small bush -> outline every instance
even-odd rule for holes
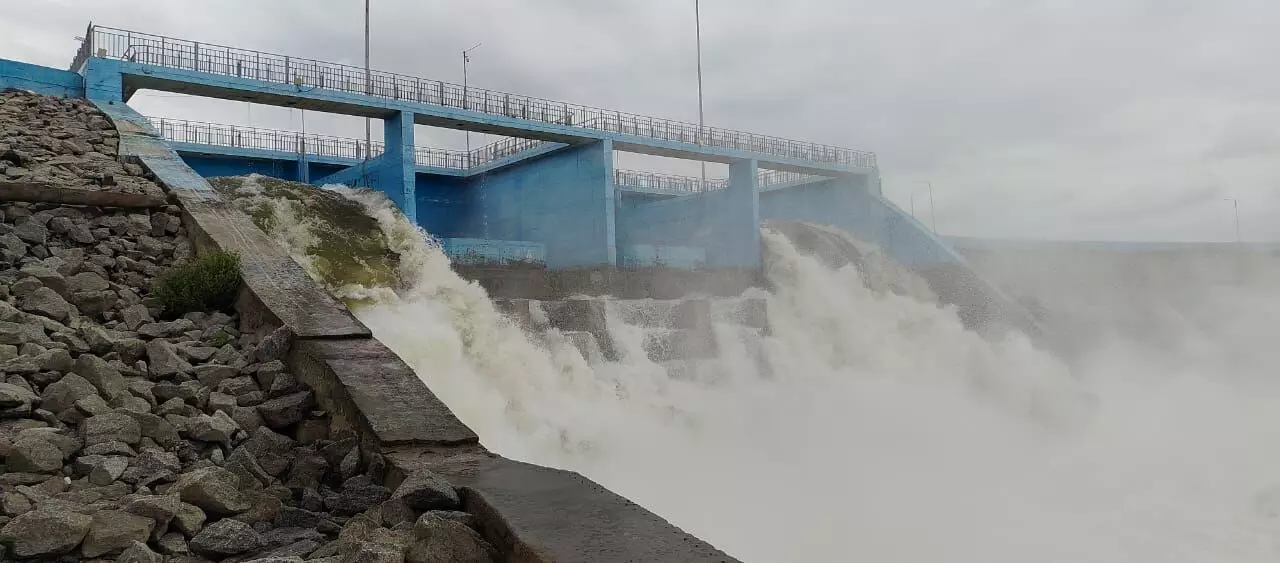
[[[229,311],[233,306],[240,287],[240,260],[238,254],[225,252],[213,252],[167,270],[157,278],[152,290],[152,296],[158,299],[167,315],[176,317],[190,312],[222,310]]]

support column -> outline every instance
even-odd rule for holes
[[[109,103],[120,103],[124,101],[123,90],[123,77],[120,71],[118,61],[99,58],[90,58],[85,63],[83,73],[85,84],[86,98],[95,101]]]
[[[719,228],[714,252],[708,249],[708,266],[714,268],[756,269],[761,267],[760,218],[758,186],[758,162],[752,159],[734,161],[730,163],[728,186],[723,192],[717,205],[720,209],[707,210],[717,216]]]
[[[417,223],[416,212],[415,181],[416,166],[414,150],[414,113],[406,111],[401,111],[384,119],[384,136],[385,152],[380,159],[376,187],[388,195],[410,221]]]

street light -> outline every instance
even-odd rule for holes
[[[370,50],[370,0],[365,0],[364,7],[364,55],[365,85],[366,95],[371,94]],[[362,177],[368,186],[367,167],[371,150],[371,122],[369,117],[365,117],[366,143],[364,149],[364,156],[362,172]]]
[[[1234,198],[1224,198],[1224,200],[1233,202],[1233,206],[1235,223],[1235,233],[1237,246],[1241,243],[1240,226],[1239,221],[1238,200]]]
[[[697,140],[700,146],[704,127],[704,112],[702,78],[701,52],[700,29],[700,0],[695,0],[695,21],[697,64],[698,98],[699,110],[699,118]],[[706,163],[704,159],[701,162],[702,189],[706,189]]]
[[[936,213],[934,209],[934,201],[932,183],[926,180],[927,181],[915,181],[912,183],[922,183],[928,185],[931,218],[931,225],[933,233],[937,236],[936,219]]]
[[[468,82],[467,64],[469,61],[469,52],[481,46],[482,42],[478,42],[470,48],[462,50],[463,80],[463,109],[469,109]],[[465,131],[466,143],[467,165],[469,169],[472,163],[470,138],[469,135],[469,130]]]

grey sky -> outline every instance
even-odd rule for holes
[[[1234,237],[1230,197],[1239,198],[1245,239],[1280,239],[1280,158],[1280,78],[1268,65],[1280,46],[1280,2],[1255,0],[1007,0],[702,0],[707,124],[872,150],[878,153],[887,194],[906,209],[914,192],[916,213],[928,224],[928,197],[921,179],[934,182],[939,230],[957,235],[1142,240],[1228,240]],[[474,55],[470,78],[474,85],[696,122],[692,0],[373,0],[373,61],[376,68],[448,80],[460,81],[460,49],[484,41]],[[362,56],[361,0],[222,0],[217,2],[32,0],[0,19],[0,56],[64,68],[88,22],[235,46],[359,64]],[[297,130],[299,116],[289,110],[143,93],[133,104],[147,114]],[[354,137],[364,134],[360,120],[311,114],[307,114],[307,130]],[[461,146],[459,133],[423,131],[435,145]],[[622,165],[646,166],[644,159],[626,158]]]

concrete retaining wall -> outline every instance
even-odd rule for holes
[[[488,541],[499,548],[507,561],[733,561],[728,556],[646,510],[575,473],[512,461],[484,450],[475,434],[452,414],[401,359],[374,338],[347,308],[312,280],[279,246],[222,198],[145,124],[144,118],[123,104],[107,102],[97,104],[115,123],[121,135],[121,155],[145,166],[184,208],[184,218],[199,253],[215,249],[237,251],[242,255],[244,286],[237,306],[246,330],[263,331],[286,325],[295,334],[289,358],[290,370],[315,390],[321,407],[332,413],[334,427],[355,430],[367,452],[379,452],[389,463],[387,485],[392,488],[416,472],[431,471],[444,476],[463,491],[466,509],[477,517]]]
[[[64,98],[73,97],[84,97],[84,79],[76,73],[0,58],[0,91],[11,89],[29,90],[39,94]]]

